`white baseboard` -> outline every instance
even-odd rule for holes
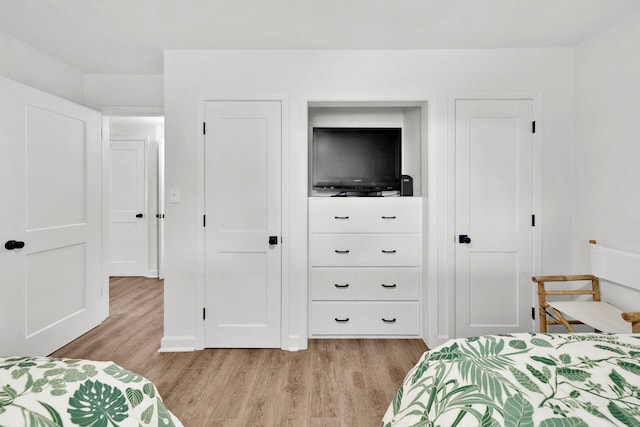
[[[191,352],[195,350],[195,342],[196,344],[195,336],[164,336],[161,341],[161,346],[158,352]]]
[[[288,339],[288,343],[283,343],[282,349],[293,352],[301,350],[307,350],[307,344],[306,339],[303,343],[299,335],[289,335]]]

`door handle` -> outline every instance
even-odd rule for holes
[[[269,245],[277,245],[278,243],[278,237],[276,236],[269,236],[269,240],[268,241]]]
[[[18,249],[22,249],[25,245],[26,244],[22,241],[10,240],[5,243],[5,249],[10,250]]]
[[[458,240],[460,244],[467,244],[471,243],[471,238],[467,235],[459,235],[459,240]]]
[[[143,216],[143,213],[138,213],[137,215],[136,213],[136,218],[143,218],[144,214]]]

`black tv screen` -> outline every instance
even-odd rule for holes
[[[400,190],[401,166],[401,128],[340,128],[314,127],[312,140],[313,172],[312,187],[318,190],[329,190],[367,192],[372,192],[390,190]]]

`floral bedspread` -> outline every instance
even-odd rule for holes
[[[407,375],[383,418],[382,426],[545,426],[640,426],[640,335],[604,334],[512,334],[450,340],[446,343],[425,353]]]
[[[155,386],[150,381],[111,362],[103,362],[80,360],[24,357],[0,357],[0,426],[18,427],[22,426],[45,427],[70,426],[90,426],[95,427],[118,426],[146,426],[181,427],[182,425],[166,408]]]

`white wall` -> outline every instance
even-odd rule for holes
[[[571,262],[571,173],[570,164],[573,116],[573,49],[555,49],[392,51],[165,51],[165,72],[166,186],[181,188],[181,202],[166,205],[165,335],[162,346],[166,349],[194,346],[202,301],[196,300],[196,234],[202,231],[197,210],[197,170],[196,145],[201,124],[197,123],[198,98],[207,94],[269,93],[286,94],[289,104],[288,145],[284,146],[285,164],[291,165],[283,172],[291,193],[285,203],[291,220],[286,241],[291,242],[285,267],[286,287],[289,302],[283,313],[288,329],[282,346],[305,348],[307,333],[307,231],[306,227],[307,165],[307,106],[309,100],[336,99],[395,99],[428,100],[435,121],[429,125],[436,141],[430,141],[439,160],[429,172],[429,179],[437,179],[436,194],[428,194],[430,203],[447,204],[447,153],[448,103],[455,93],[507,94],[525,91],[538,93],[542,102],[538,131],[543,133],[543,206],[541,211],[543,232],[543,272],[570,268]],[[452,285],[447,252],[448,238],[444,233],[452,213],[438,206],[438,235],[426,237],[437,240],[438,271],[433,273],[439,283],[428,283],[428,297],[438,300],[427,302],[435,311],[428,313],[429,329],[442,338],[452,333],[446,311],[452,309],[445,290]]]
[[[86,105],[90,107],[106,113],[145,114],[163,114],[163,75],[119,75],[97,74],[86,74],[84,93]]]
[[[72,67],[0,31],[0,75],[27,85],[61,97],[80,104],[84,104],[84,74]]]
[[[86,74],[36,49],[31,46],[0,31],[0,75],[27,85],[103,112],[111,113],[142,114],[163,114],[163,75],[124,75]]]
[[[575,255],[574,270],[584,272],[589,270],[588,239],[594,239],[604,246],[640,253],[640,144],[638,124],[640,120],[640,59],[638,52],[640,44],[640,11],[584,42],[575,48],[576,134],[574,147],[575,193],[573,247]],[[603,299],[611,301],[624,310],[639,310],[640,293],[608,283],[602,287]]]

